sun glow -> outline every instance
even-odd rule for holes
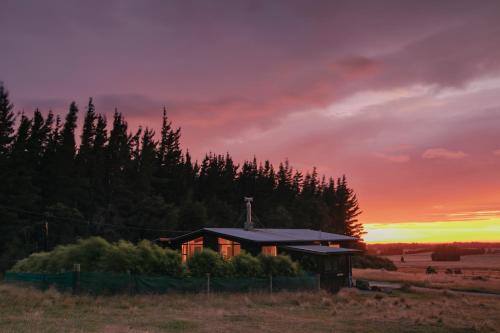
[[[473,221],[430,222],[408,223],[370,224],[365,224],[364,226],[367,233],[364,238],[367,243],[391,243],[402,242],[406,243],[410,242],[427,243],[462,242],[480,241],[487,242],[495,242],[500,241],[500,218],[493,218],[493,219]]]

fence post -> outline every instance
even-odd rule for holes
[[[273,281],[272,274],[270,274],[269,277],[269,288],[271,295],[273,292]]]
[[[79,292],[80,288],[80,264],[74,264],[73,267],[73,294],[77,294]]]
[[[207,295],[210,295],[210,273],[208,273],[206,274],[207,278]]]
[[[317,286],[319,292],[321,289],[321,275],[319,273],[315,276],[317,276]]]
[[[128,279],[127,284],[127,290],[129,295],[132,295],[132,279],[130,270],[127,270],[127,275]]]

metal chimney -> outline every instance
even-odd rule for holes
[[[251,203],[253,200],[253,198],[251,197],[245,197],[244,200],[246,203],[246,220],[244,225],[244,229],[247,230],[253,230],[254,228],[252,220]]]

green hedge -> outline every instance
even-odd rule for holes
[[[261,277],[270,275],[279,276],[295,276],[299,274],[299,266],[287,256],[272,256],[260,255],[255,257],[244,252],[226,261],[216,252],[206,248],[190,257],[187,263],[183,264],[179,252],[169,249],[165,249],[146,240],[142,241],[135,245],[127,241],[119,241],[115,243],[110,243],[99,237],[92,237],[73,244],[57,246],[54,250],[47,252],[35,253],[26,258],[19,261],[12,267],[11,272],[50,273],[58,273],[73,270],[73,263],[80,263],[82,272],[100,272],[160,275],[176,277],[190,276],[197,277],[204,277],[208,272],[214,277]]]
[[[55,273],[72,270],[74,263],[79,263],[83,272],[104,272],[125,273],[129,271],[133,273],[154,274],[159,274],[171,276],[181,276],[185,274],[185,267],[182,263],[180,254],[176,251],[165,249],[146,240],[141,241],[136,245],[126,241],[120,241],[112,244],[99,237],[94,237],[79,241],[75,244],[57,246],[54,250],[47,252],[35,253],[26,258],[19,261],[12,267],[11,271],[16,272],[49,273]]]

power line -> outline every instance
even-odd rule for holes
[[[137,226],[129,225],[124,225],[108,223],[103,222],[101,223],[92,222],[81,219],[77,219],[73,218],[56,216],[52,215],[42,214],[37,212],[0,205],[1,207],[6,209],[44,218],[47,219],[54,219],[88,225],[92,224],[98,226],[107,226],[119,228],[125,228],[130,229],[152,231],[156,231],[168,233],[187,233],[193,231],[180,230],[162,229]],[[32,226],[37,225],[36,223]],[[42,224],[41,222],[37,224]]]

